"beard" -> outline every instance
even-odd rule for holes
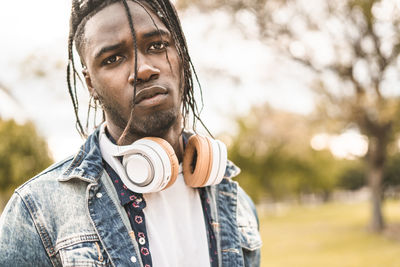
[[[169,110],[165,111],[160,111],[152,113],[144,117],[135,117],[135,113],[133,111],[133,117],[132,122],[130,126],[129,133],[137,135],[144,137],[148,136],[159,137],[163,136],[172,126],[176,123],[178,116],[177,112],[173,110]]]
[[[135,110],[131,115],[133,117],[131,122],[129,126],[129,134],[133,136],[146,137],[160,137],[164,135],[176,122],[179,116],[179,109],[170,109],[168,110],[155,111],[145,116],[135,116]],[[119,108],[115,106],[109,105],[103,102],[103,108],[108,114],[113,123],[123,130],[125,129],[128,123],[129,119],[125,119],[119,111]]]

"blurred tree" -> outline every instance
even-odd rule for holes
[[[309,70],[316,74],[314,87],[319,94],[318,114],[325,119],[338,122],[343,128],[352,123],[370,140],[366,160],[368,168],[367,176],[371,194],[372,213],[370,227],[374,231],[381,231],[384,226],[381,206],[382,196],[382,180],[389,146],[399,131],[399,123],[400,107],[396,90],[399,85],[398,71],[400,67],[400,5],[398,0],[344,0],[334,1],[299,0],[178,0],[178,8],[184,8],[194,4],[204,10],[213,10],[221,8],[231,12],[238,23],[256,25],[259,39]],[[254,32],[254,27],[239,27]],[[243,16],[247,20],[240,20]]]
[[[365,172],[365,168],[359,164],[353,164],[355,165],[348,167],[350,168],[346,168],[340,176],[339,179],[338,187],[347,190],[357,190],[361,188],[366,185]]]
[[[300,197],[305,194],[315,194],[326,200],[337,185],[338,179],[345,161],[335,159],[329,151],[316,151],[311,149],[310,142],[313,132],[309,119],[301,115],[283,111],[275,110],[266,105],[259,107],[254,107],[250,113],[238,119],[238,134],[225,142],[229,144],[229,151],[230,159],[237,163],[241,168],[240,183],[257,203],[262,197],[277,200],[288,197]]]
[[[344,169],[343,173],[340,175],[338,187],[349,190],[356,190],[367,185],[366,176],[366,168],[357,161],[349,167]],[[399,194],[400,178],[400,155],[398,152],[393,155],[389,154],[385,168],[382,187],[384,192],[389,190],[395,193],[395,194]]]
[[[384,176],[383,183],[383,188],[384,190],[395,189],[395,188],[399,189],[400,183],[400,154],[398,153],[389,158],[388,161]]]
[[[43,138],[38,135],[34,126],[31,122],[26,123],[22,125],[18,124],[13,120],[4,120],[0,119],[0,200],[6,201],[11,195],[14,189],[18,186],[22,184],[35,174],[47,167],[53,162],[49,152],[47,145]],[[0,202],[0,211],[2,207],[5,204]]]
[[[16,98],[12,95],[11,90],[0,81],[0,91],[6,94],[7,96],[18,104],[19,103]]]

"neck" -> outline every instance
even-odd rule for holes
[[[173,148],[177,157],[179,162],[182,162],[183,158],[183,144],[182,129],[180,125],[177,125],[177,127],[171,127],[169,131],[163,136],[161,138],[165,139]]]

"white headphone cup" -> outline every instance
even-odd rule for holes
[[[151,192],[161,191],[167,185],[171,178],[172,173],[170,160],[168,154],[165,150],[160,144],[155,141],[148,139],[144,138],[136,141],[138,146],[140,146],[144,154],[150,158],[153,164],[155,178],[154,179],[157,184],[157,186],[152,189]]]
[[[130,145],[124,146],[119,146],[112,143],[107,136],[105,132],[105,124],[102,124],[100,129],[99,140],[101,152],[104,159],[114,170],[118,174],[125,186],[133,192],[144,193],[156,192],[162,190],[167,184],[171,175],[171,167],[167,154],[160,145],[153,141],[144,139],[138,140]],[[129,157],[134,156],[144,156],[151,166],[152,164],[153,178],[147,185],[141,186],[141,179],[136,184],[129,176],[126,170],[118,158],[119,156],[123,156],[123,162],[129,161]],[[129,167],[131,173],[133,170],[141,167],[136,164],[133,168]],[[169,179],[164,179],[165,177],[169,177]],[[168,165],[164,163],[168,161]]]
[[[102,156],[105,161],[111,166],[121,179],[124,184],[131,190],[135,192],[140,192],[137,191],[137,187],[131,180],[128,176],[125,169],[117,157],[121,156],[119,147],[111,142],[107,136],[105,132],[105,124],[102,124],[99,135],[99,143]],[[130,146],[124,146],[124,152],[133,152],[134,147]]]
[[[144,186],[150,184],[154,178],[154,170],[153,166],[145,156],[138,154],[134,154],[132,155],[125,155],[122,162],[129,179],[139,186]]]
[[[224,143],[218,140],[215,140],[218,145],[220,157],[219,164],[218,173],[215,181],[214,184],[219,184],[222,180],[224,177],[226,169],[227,163],[227,149]]]

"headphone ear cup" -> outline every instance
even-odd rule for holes
[[[103,159],[111,166],[121,179],[125,186],[131,190],[138,193],[148,193],[161,191],[174,183],[177,178],[179,170],[179,165],[178,160],[172,147],[168,142],[160,138],[143,138],[136,141],[130,145],[122,146],[118,146],[112,143],[108,138],[105,132],[105,123],[100,127],[99,140],[99,144]],[[122,163],[119,158],[119,157],[122,157]]]
[[[176,180],[178,176],[179,170],[179,163],[174,150],[170,144],[165,140],[161,138],[155,137],[146,137],[142,139],[145,139],[150,140],[159,144],[164,150],[167,154],[170,162],[171,168],[171,176],[170,180],[166,186],[162,189],[165,189],[172,185]]]
[[[213,185],[215,184],[219,184],[222,180],[224,176],[226,170],[227,162],[227,150],[225,144],[218,140],[210,139],[209,139],[212,145],[213,151],[213,156],[212,167],[211,172],[206,185],[205,186]]]
[[[185,150],[183,161],[183,172],[185,181],[188,186],[195,187],[200,187],[206,184],[211,172],[212,165],[213,159],[212,146],[208,138],[197,135],[194,135],[189,138],[188,143]]]

